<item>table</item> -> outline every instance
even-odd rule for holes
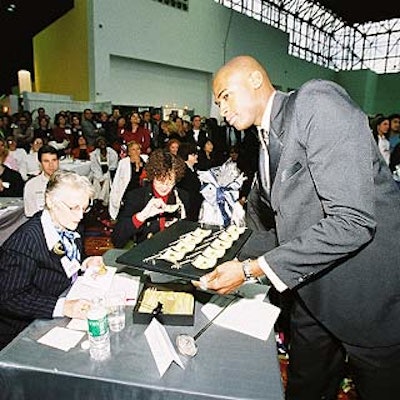
[[[90,161],[82,160],[60,160],[60,169],[70,171],[72,171],[84,176],[89,176],[91,170],[90,165]]]
[[[185,366],[184,370],[175,364],[171,365],[161,379],[143,332],[148,325],[133,324],[131,310],[127,309],[126,329],[118,333],[111,332],[111,358],[101,362],[92,361],[87,350],[83,350],[78,346],[66,353],[37,343],[36,340],[54,326],[65,326],[70,319],[36,320],[29,326],[12,342],[0,352],[0,399],[14,400],[31,398],[44,400],[103,399],[180,399],[251,399],[280,400],[284,398],[275,342],[273,331],[267,341],[263,341],[213,325],[197,340],[199,351],[193,359],[180,356]],[[207,320],[200,310],[203,300],[196,300],[195,326],[165,326],[172,342],[179,333],[194,334],[206,324]]]
[[[25,217],[24,210],[23,198],[17,197],[0,197],[0,245],[22,224],[27,221],[27,218]]]

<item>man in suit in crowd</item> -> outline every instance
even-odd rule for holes
[[[204,145],[208,137],[207,133],[203,128],[202,130],[201,121],[201,116],[199,115],[194,115],[191,117],[192,129],[188,131],[187,135],[188,141],[196,144],[198,150],[200,150]]]
[[[275,217],[278,246],[258,257],[243,261],[227,261],[194,284],[222,294],[233,291],[248,278],[266,276],[278,291],[292,293],[290,354],[286,398],[298,400],[336,399],[346,360],[353,373],[356,389],[362,400],[400,399],[400,267],[400,192],[381,156],[370,132],[367,117],[340,86],[329,81],[311,80],[296,91],[286,94],[275,90],[264,68],[252,57],[240,56],[231,60],[217,72],[213,84],[215,99],[222,115],[237,129],[245,129],[253,124],[257,127],[261,143],[258,183],[253,189],[253,198],[257,199],[255,214],[271,211]]]

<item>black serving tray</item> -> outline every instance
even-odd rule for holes
[[[225,262],[233,259],[248,239],[251,234],[251,229],[246,229],[225,253],[223,257],[219,258],[216,265],[209,269],[199,269],[195,267],[190,263],[183,264],[180,269],[172,268],[174,264],[167,261],[158,259],[151,262],[146,262],[143,260],[169,247],[170,243],[175,242],[182,235],[194,230],[199,227],[206,229],[212,229],[213,233],[219,231],[222,227],[211,225],[206,225],[190,221],[180,220],[163,231],[156,234],[152,237],[140,243],[118,257],[116,261],[122,264],[145,270],[155,271],[161,273],[191,280],[197,280],[202,276],[216,268],[216,266]]]

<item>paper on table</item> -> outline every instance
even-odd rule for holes
[[[227,307],[215,320],[214,324],[222,327],[243,333],[261,340],[267,340],[280,312],[279,308],[263,301],[267,292],[269,287],[256,284],[254,285],[244,285],[238,292],[246,298],[241,298]],[[230,300],[231,296],[226,298],[216,295],[211,298],[210,302],[204,305],[201,310],[206,317],[210,320],[215,317]]]
[[[122,273],[120,274],[113,274],[110,286],[108,287],[96,287],[87,284],[87,281],[85,276],[78,277],[68,293],[66,297],[68,300],[77,299],[85,299],[89,300],[99,296],[111,293],[125,292],[126,300],[126,305],[135,305],[138,296],[140,281],[140,277],[127,275],[127,274]]]
[[[98,273],[98,268],[90,267],[86,270],[83,276],[85,285],[91,286],[99,289],[105,292],[109,289],[114,275],[115,275],[117,268],[113,267],[105,266],[106,272],[107,273],[101,274]]]
[[[65,299],[71,300],[78,299],[85,299],[90,300],[105,294],[105,290],[100,289],[86,284],[85,276],[79,276],[72,286]]]
[[[66,327],[69,329],[81,331],[85,331],[85,333],[88,329],[88,323],[86,319],[81,319],[73,318],[67,325]]]
[[[128,274],[122,273],[114,275],[111,286],[107,293],[112,294],[124,292],[126,298],[125,303],[126,305],[135,306],[138,296],[140,283],[140,276],[132,276]]]
[[[151,322],[144,332],[157,366],[161,378],[174,360],[183,370],[184,366],[173,346],[167,332],[166,332],[165,328],[157,319],[153,318]]]
[[[36,341],[42,344],[56,348],[64,351],[68,351],[72,348],[82,339],[86,332],[75,331],[62,327],[54,327],[44,335]]]

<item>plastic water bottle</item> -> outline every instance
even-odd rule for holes
[[[88,326],[88,333],[90,346],[89,348],[91,359],[102,361],[110,356],[110,335],[106,308],[104,303],[104,299],[99,298],[94,300],[93,301],[91,307],[87,314]]]

